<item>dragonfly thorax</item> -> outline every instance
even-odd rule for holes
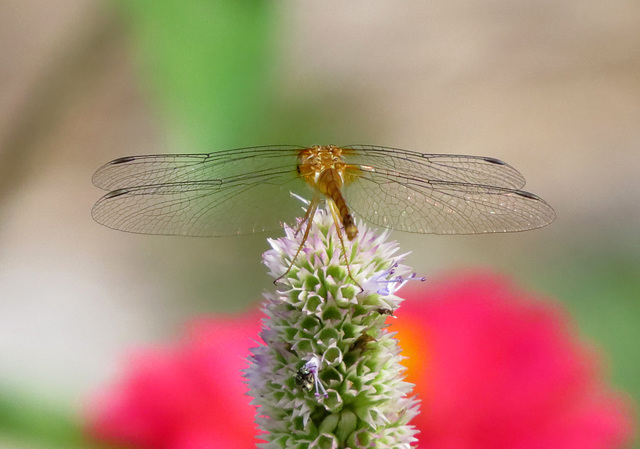
[[[339,174],[341,186],[343,182],[346,165],[342,157],[342,149],[336,146],[313,146],[300,151],[299,156],[299,160],[298,171],[305,181],[313,187],[317,187],[321,174],[327,170],[334,170]]]

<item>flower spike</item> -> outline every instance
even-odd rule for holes
[[[302,237],[295,227],[285,227],[285,237],[269,241],[272,248],[264,254],[264,261],[273,277],[279,279],[276,292],[265,295],[266,318],[260,335],[264,344],[252,349],[249,368],[245,371],[254,405],[258,406],[257,422],[262,431],[263,449],[275,448],[366,447],[409,449],[415,441],[416,429],[409,423],[418,411],[418,402],[410,395],[413,386],[404,381],[404,370],[397,341],[386,328],[386,318],[394,313],[403,300],[394,294],[417,275],[401,261],[405,255],[398,255],[398,244],[387,241],[388,231],[378,235],[359,222],[357,237],[341,243],[330,211],[319,209],[311,219],[309,235],[300,247]]]

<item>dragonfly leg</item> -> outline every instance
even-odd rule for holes
[[[312,201],[308,202],[308,206],[304,216],[301,220],[296,227],[294,234],[296,237],[306,223],[310,223],[314,216],[317,209],[317,206],[320,200],[318,195],[315,192]],[[314,207],[311,206],[315,203],[316,206]],[[303,242],[307,240],[305,239]]]
[[[289,273],[292,267],[303,247],[308,238],[312,225],[313,218],[317,209],[319,201],[318,197],[314,195],[314,197],[311,202],[303,219],[300,223],[300,227],[306,223],[305,231],[299,246],[286,271],[274,281],[274,284],[278,283],[281,279]],[[296,234],[297,233],[300,229],[296,230]]]

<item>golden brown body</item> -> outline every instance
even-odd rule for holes
[[[343,148],[332,146],[313,146],[300,151],[299,158],[298,172],[302,177],[315,191],[324,195],[328,200],[333,202],[335,206],[348,239],[353,240],[356,236],[358,231],[342,193],[341,189],[349,180],[347,170],[349,166],[342,159]],[[316,203],[318,199],[314,197]]]

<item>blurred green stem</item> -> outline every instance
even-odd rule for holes
[[[202,1],[198,0],[115,0],[132,32],[136,54],[145,88],[149,89],[170,128],[170,137],[177,139],[178,152],[206,152],[228,147],[261,143],[263,117],[270,102],[273,62],[272,15],[273,3],[253,0],[242,1],[232,0]],[[191,148],[183,148],[186,142]]]
[[[73,416],[71,412],[66,412],[24,395],[9,393],[5,390],[0,396],[0,431],[3,441],[7,439],[14,442],[19,447],[83,448],[97,448],[98,446],[88,442],[84,436],[81,425]]]

